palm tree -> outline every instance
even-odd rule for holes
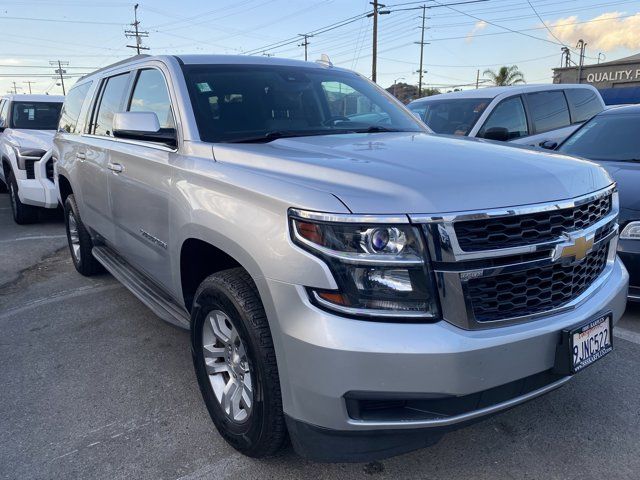
[[[523,74],[519,71],[518,66],[514,65],[512,66],[503,66],[496,72],[490,69],[484,71],[483,75],[488,77],[492,84],[496,86],[507,86],[522,83],[526,83]]]

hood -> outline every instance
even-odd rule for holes
[[[21,147],[36,148],[47,151],[51,149],[53,145],[53,139],[55,132],[54,130],[41,130],[19,129],[12,129],[8,132],[14,143]]]
[[[620,202],[621,210],[632,210],[636,212],[635,217],[636,219],[640,214],[640,162],[616,162],[606,161],[599,164],[606,169],[616,182],[618,187]]]
[[[352,212],[365,214],[438,213],[497,208],[559,200],[583,195],[610,185],[612,180],[603,169],[591,162],[541,151],[518,149],[507,146],[455,139],[420,133],[399,132],[395,133],[347,134],[281,139],[264,144],[215,144],[214,151],[216,161],[231,163],[331,193],[339,198]]]

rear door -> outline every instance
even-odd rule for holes
[[[572,125],[568,104],[563,90],[556,89],[529,93],[524,95],[525,103],[532,127],[532,135],[526,138],[515,140],[514,143],[520,143],[533,146],[537,146],[546,141],[556,142],[559,143],[569,136],[577,127],[577,125]]]
[[[168,248],[172,241],[172,234],[170,230],[171,190],[173,184],[172,161],[176,154],[176,149],[160,142],[119,139],[112,142],[110,153],[110,161],[119,171],[112,171],[109,176],[110,194],[112,205],[112,217],[116,231],[116,249],[127,261],[150,276],[154,281],[167,289],[172,289],[171,264],[168,253]],[[161,129],[176,129],[174,110],[164,73],[158,68],[143,68],[133,74],[134,80],[131,92],[122,111],[153,112],[158,118]]]
[[[82,190],[83,204],[84,209],[81,213],[83,220],[105,239],[110,244],[115,244],[115,230],[111,216],[111,207],[108,184],[110,172],[109,168],[111,161],[111,148],[115,142],[112,131],[113,114],[122,110],[130,84],[130,73],[126,72],[103,79],[100,91],[94,106],[93,113],[81,146],[77,151],[79,184]]]

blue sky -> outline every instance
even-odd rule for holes
[[[551,82],[551,68],[560,64],[560,45],[565,44],[573,48],[580,37],[587,41],[587,63],[595,63],[599,53],[612,60],[640,52],[640,0],[496,0],[448,6],[465,0],[426,0],[428,18],[424,59],[425,84],[445,87],[475,83],[476,71],[517,63],[529,83]],[[266,47],[362,14],[371,8],[368,0],[179,0],[140,1],[139,14],[142,28],[150,32],[146,41],[151,53],[242,53],[254,51],[303,60],[304,52],[297,41],[272,49]],[[61,89],[50,76],[54,74],[49,60],[69,61],[68,72],[77,76],[66,80],[71,85],[79,75],[131,55],[124,32],[133,17],[133,2],[76,0],[14,0],[9,2],[0,1],[0,92],[4,93],[16,83],[22,93],[27,92],[29,79],[34,93],[61,93]],[[420,10],[410,10],[422,4],[411,0],[387,0],[390,14],[379,16],[378,83],[386,87],[401,78],[410,83],[416,83],[419,56]],[[309,59],[314,60],[325,52],[336,65],[354,69],[368,76],[371,72],[371,18],[362,18],[309,39]]]

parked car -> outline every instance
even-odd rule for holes
[[[437,134],[459,135],[536,146],[545,141],[561,142],[584,122],[605,108],[604,102],[595,88],[589,85],[529,85],[485,88],[441,94],[419,99],[410,103],[408,107]]]
[[[618,246],[618,252],[630,274],[630,285],[629,298],[640,302],[640,105],[609,109],[601,113],[586,123],[557,148],[559,152],[592,160],[604,167],[617,182],[620,193],[620,226],[622,230]],[[547,148],[555,145],[547,144]]]
[[[0,152],[2,167],[0,174],[0,180],[7,186],[14,221],[19,224],[31,223],[37,220],[39,208],[58,208],[57,192],[53,180],[53,163],[51,156],[53,136],[57,127],[64,96],[30,95],[6,95],[0,99]]]
[[[238,450],[255,458],[273,454],[289,435],[297,452],[315,460],[362,461],[394,455],[436,442],[446,431],[535,398],[566,383],[576,373],[611,350],[612,329],[625,309],[629,276],[616,255],[618,201],[610,175],[595,164],[534,151],[435,136],[389,94],[359,74],[328,65],[262,57],[179,55],[140,57],[112,65],[78,81],[65,100],[65,118],[55,138],[56,175],[73,263],[80,274],[91,275],[104,267],[163,319],[190,330],[195,371],[206,407],[222,436]],[[347,91],[357,119],[349,120],[338,97]],[[371,111],[384,114],[385,122],[364,120]]]

